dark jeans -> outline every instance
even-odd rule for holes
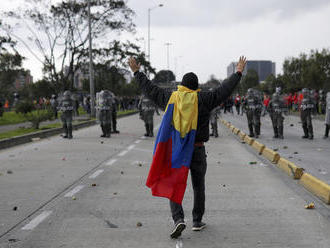
[[[190,170],[193,190],[194,192],[194,204],[192,213],[193,217],[193,222],[197,222],[201,221],[205,210],[205,177],[207,166],[205,148],[204,146],[202,147],[194,147],[194,150],[190,166]],[[170,206],[173,220],[176,222],[181,219],[184,220],[184,212],[181,204],[170,201]]]

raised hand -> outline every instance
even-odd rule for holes
[[[136,73],[134,72],[139,71],[141,65],[137,63],[135,58],[134,57],[130,57],[128,62],[129,66],[133,73]]]
[[[236,67],[237,72],[241,72],[241,73],[243,72],[247,61],[246,62],[246,57],[242,56],[239,58],[239,61]]]

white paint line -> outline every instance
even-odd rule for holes
[[[64,197],[72,197],[86,186],[83,185],[79,185],[77,186],[70,191],[66,194],[65,195]]]
[[[113,164],[118,160],[116,159],[112,159],[110,160],[105,164],[108,166],[112,165]]]
[[[180,240],[176,242],[176,248],[183,248],[183,244],[182,240]]]
[[[102,169],[100,169],[96,171],[91,175],[88,177],[91,179],[93,179],[97,177],[102,173],[105,171]]]
[[[129,150],[126,150],[122,151],[122,152],[117,155],[120,156],[120,157],[125,155],[128,151]]]
[[[136,140],[135,143],[138,144],[142,141],[140,140]]]
[[[41,214],[36,217],[23,227],[22,226],[22,230],[32,230],[37,226],[53,212],[51,211],[43,211]]]
[[[135,145],[131,145],[126,149],[131,150],[135,148]]]

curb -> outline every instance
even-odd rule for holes
[[[39,131],[32,133],[5,139],[1,140],[0,141],[0,150],[27,143],[52,136],[57,135],[63,132],[63,128],[54,128],[47,130]],[[73,130],[77,130],[78,129],[92,126],[97,124],[97,120],[91,120],[83,122],[73,125]],[[133,113],[129,113],[118,116],[118,119],[138,113],[136,112],[131,112]]]
[[[250,146],[256,150],[259,154],[263,156],[282,170],[292,178],[296,180],[306,189],[321,199],[325,203],[330,205],[330,185],[313,176],[310,174],[304,172],[304,169],[296,165],[292,162],[286,159],[281,157],[280,154],[271,149],[267,147],[263,144],[255,140],[231,124],[231,123],[221,119],[222,124],[226,126],[243,141]]]

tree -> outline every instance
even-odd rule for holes
[[[242,90],[241,94],[245,93],[249,88],[253,88],[259,85],[259,79],[258,74],[255,70],[251,69],[249,70],[248,70],[246,75],[244,76],[243,77],[241,83],[241,90]]]
[[[154,79],[152,80],[157,84],[162,84],[170,82],[175,81],[175,76],[173,72],[169,70],[162,70],[157,73],[156,74]]]
[[[43,70],[46,76],[54,85],[57,90],[73,89],[74,73],[80,69],[81,64],[85,64],[86,55],[88,50],[88,1],[82,0],[71,0],[63,1],[53,4],[48,0],[30,0],[26,2],[28,7],[21,10],[7,12],[6,16],[11,19],[15,19],[20,25],[19,27],[23,28],[29,32],[28,40],[18,36],[17,28],[6,25],[5,29],[25,45],[30,51],[43,65]],[[94,49],[110,48],[111,44],[104,45],[105,41],[109,40],[109,36],[114,30],[118,34],[123,31],[133,32],[135,27],[132,21],[133,11],[129,8],[124,0],[91,0],[91,16],[92,36],[94,43],[99,45]],[[122,60],[122,57],[118,57],[113,53],[115,60]],[[34,53],[35,47],[39,53]]]
[[[14,82],[19,72],[23,71],[21,67],[22,66],[22,62],[24,58],[19,54],[15,48],[16,42],[12,40],[12,38],[6,35],[2,36],[0,35],[0,98],[6,96],[8,99],[8,95],[13,95],[11,94],[14,90]],[[0,26],[2,25],[0,20]]]

